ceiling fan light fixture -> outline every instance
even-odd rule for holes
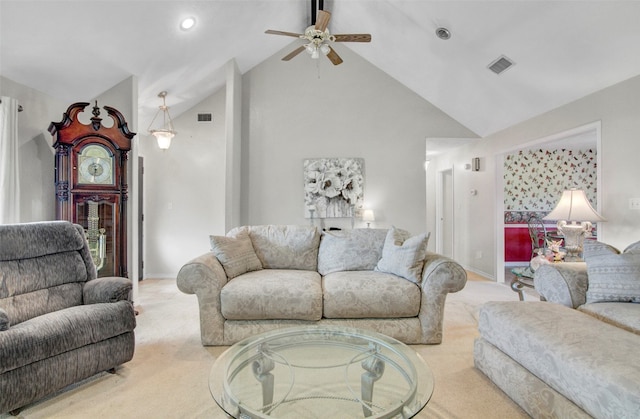
[[[151,122],[147,131],[156,138],[159,148],[165,150],[169,148],[173,137],[175,136],[176,132],[173,128],[172,120],[169,113],[169,109],[166,105],[166,98],[167,92],[163,91],[157,95],[163,99],[163,104],[159,108]],[[161,127],[156,129],[152,129],[153,124],[161,112],[163,117],[163,122]]]
[[[328,27],[331,17],[331,13],[323,10],[323,4],[322,0],[320,2],[320,8],[317,10],[316,0],[311,0],[312,14],[312,25],[307,27],[303,34],[297,33],[267,29],[265,33],[299,38],[309,43],[300,46],[282,58],[283,61],[288,61],[295,57],[303,51],[307,51],[312,59],[318,59],[321,51],[330,61],[334,65],[338,65],[342,63],[342,59],[335,50],[331,48],[330,43],[335,42],[371,42],[371,34],[347,34],[331,35]]]

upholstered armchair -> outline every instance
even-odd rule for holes
[[[136,322],[130,295],[132,286],[128,279],[116,277],[97,278],[96,269],[90,254],[86,238],[81,227],[64,221],[0,225],[0,413],[14,411],[72,384],[100,372],[110,370],[132,359],[134,351],[134,330]]]

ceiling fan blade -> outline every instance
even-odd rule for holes
[[[340,34],[338,35],[334,35],[335,37],[335,42],[371,42],[371,35],[369,34]]]
[[[323,32],[325,31],[329,23],[331,17],[331,13],[328,12],[323,10],[318,10],[318,14],[315,26],[315,29],[320,31]]]
[[[328,54],[327,53],[327,57],[334,65],[338,65],[342,63],[343,61],[339,55],[337,54],[333,48],[329,47],[330,50]]]
[[[267,34],[281,35],[295,37],[299,37],[303,35],[301,34],[295,33],[282,31],[270,30],[265,31],[266,35]]]
[[[284,61],[289,61],[300,53],[305,50],[305,47],[304,46],[300,46],[295,50],[290,53],[281,59]]]

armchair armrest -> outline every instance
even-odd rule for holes
[[[226,274],[220,262],[212,252],[208,252],[186,263],[180,270],[177,276],[177,285],[179,290],[187,294],[195,294],[198,300],[200,319],[201,340],[203,345],[224,345],[224,318],[221,312],[220,292],[222,288],[228,281]]]
[[[447,294],[457,292],[463,289],[467,280],[466,270],[461,265],[455,261],[442,255],[430,252],[427,252],[423,272],[421,285],[422,289],[422,300],[419,315],[422,328],[423,343],[430,344],[436,344],[442,342],[443,325],[445,301]]]
[[[132,301],[132,283],[128,278],[120,277],[101,277],[86,282],[83,288],[83,300],[84,304],[104,303],[122,301]]]
[[[555,264],[543,265],[535,271],[534,278],[534,282],[535,290],[547,301],[557,303],[572,308],[576,308],[586,303],[586,294],[588,286],[588,277],[586,263],[582,262],[564,262]]]

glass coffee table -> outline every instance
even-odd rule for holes
[[[352,328],[319,326],[280,329],[257,335],[236,343],[223,353],[214,363],[209,378],[210,392],[217,403],[226,413],[235,418],[408,418],[417,414],[429,402],[434,386],[433,376],[428,366],[416,352],[401,342],[381,334]]]

